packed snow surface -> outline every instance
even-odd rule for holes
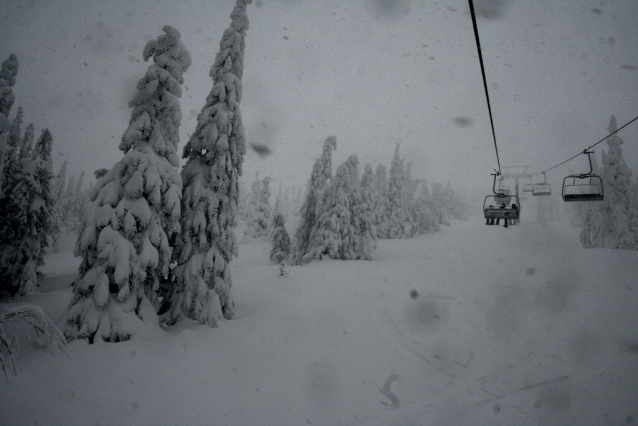
[[[268,263],[269,243],[240,244],[239,257],[231,263],[237,316],[214,329],[185,320],[167,332],[154,325],[128,342],[113,343],[74,341],[55,355],[24,344],[17,361],[17,375],[0,384],[0,418],[3,425],[534,425],[624,425],[638,420],[638,251],[579,248],[578,229],[553,221],[547,226],[523,222],[519,227],[486,226],[479,218],[442,227],[440,232],[404,240],[380,240],[371,261],[316,261],[304,266],[286,266],[288,277],[279,277],[279,266]],[[72,240],[49,256],[39,294],[0,305],[0,311],[21,304],[38,305],[58,324],[71,295],[69,284],[79,260],[71,257]]]

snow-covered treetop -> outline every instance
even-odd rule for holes
[[[38,140],[35,146],[34,152],[33,154],[34,158],[38,158],[47,163],[51,163],[51,157],[52,143],[53,139],[51,133],[48,128],[43,130],[41,137]]]
[[[180,40],[181,35],[178,30],[166,24],[162,29],[165,34],[158,36],[156,40],[149,41],[144,48],[143,55],[144,60],[147,61],[152,57],[157,66],[170,72],[173,77],[181,84],[183,83],[183,74],[190,66],[192,62],[191,57],[189,53]]]
[[[374,182],[374,174],[373,169],[371,164],[366,164],[364,167],[364,172],[361,179],[361,185],[362,187],[366,187],[373,188]]]
[[[243,162],[246,151],[245,131],[242,123],[239,105],[243,94],[241,77],[243,73],[243,62],[245,43],[245,31],[248,27],[248,19],[246,15],[246,6],[251,1],[239,0],[231,15],[231,25],[224,33],[220,42],[220,50],[217,54],[209,74],[213,79],[213,88],[207,97],[206,102],[198,117],[197,128],[184,148],[183,157],[190,159],[196,157],[203,158],[205,163],[212,164],[216,162],[223,163],[229,162],[236,170],[236,176],[230,176],[231,182],[243,173]],[[221,155],[228,158],[221,159]],[[235,182],[230,184],[235,187]]]
[[[0,71],[0,113],[6,117],[8,117],[11,108],[15,100],[15,96],[10,88],[15,84],[15,79],[19,67],[17,57],[15,54],[10,54],[9,58],[2,62],[2,67]]]
[[[123,134],[119,149],[126,153],[137,144],[150,144],[153,150],[159,155],[166,158],[175,167],[179,167],[179,158],[176,152],[179,141],[179,128],[182,116],[178,99],[181,95],[181,83],[183,83],[183,74],[191,64],[191,56],[180,40],[180,32],[167,25],[162,28],[165,34],[158,36],[156,40],[149,41],[144,48],[143,55],[146,61],[152,56],[154,63],[148,67],[146,74],[137,83],[138,94],[129,104],[133,109],[129,126]]]
[[[238,0],[230,16],[231,20],[231,25],[225,31],[220,42],[220,50],[217,55],[209,74],[215,81],[220,81],[226,72],[232,72],[237,78],[241,79],[243,74],[243,65],[246,31],[249,27],[249,21],[246,12],[246,8],[248,4],[252,4],[252,0]],[[240,89],[237,102],[241,102],[241,91]]]
[[[316,160],[313,169],[310,181],[311,189],[317,188],[321,188],[332,178],[332,151],[337,149],[336,148],[337,141],[335,136],[329,136],[324,142],[321,157]]]

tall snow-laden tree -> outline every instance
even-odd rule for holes
[[[419,195],[416,198],[414,209],[414,217],[417,229],[416,232],[420,234],[426,234],[438,231],[439,229],[439,216],[437,213],[437,209],[429,193],[427,182],[425,179],[419,179],[420,189]]]
[[[168,276],[171,257],[171,238],[179,229],[181,181],[178,171],[179,159],[176,151],[179,140],[178,130],[181,120],[180,98],[183,74],[191,64],[190,56],[180,39],[180,32],[169,26],[164,26],[162,35],[147,43],[143,52],[144,61],[154,60],[137,84],[138,93],[130,103],[132,109],[130,122],[122,137],[119,149],[126,155],[97,182],[84,209],[81,227],[74,253],[82,258],[79,273],[74,285],[74,294],[66,314],[65,336],[69,339],[86,338],[92,343],[96,338],[112,342],[128,340],[142,323],[156,319],[155,304],[160,281]]]
[[[598,247],[628,249],[634,249],[636,237],[631,229],[631,218],[630,201],[632,181],[631,172],[623,157],[621,145],[625,142],[616,134],[607,138],[608,150],[602,152],[602,164],[599,171],[596,162],[596,157],[592,156],[593,171],[601,176],[604,190],[604,201],[591,203],[576,209],[582,223],[581,236],[581,241],[584,247]],[[609,133],[615,132],[617,128],[616,118],[612,115],[608,128]]]
[[[388,204],[387,192],[388,186],[387,170],[385,166],[380,163],[375,170],[374,181],[375,198],[374,217],[373,223],[375,225],[378,238],[383,239],[388,238],[389,223]]]
[[[51,156],[53,139],[51,134],[48,129],[45,129],[36,143],[33,153],[35,187],[39,189],[39,195],[40,199],[36,202],[38,207],[35,214],[35,227],[39,244],[39,248],[36,252],[36,269],[44,265],[44,256],[48,253],[49,247],[57,245],[57,239],[60,233],[59,222],[59,211],[57,201],[53,192],[54,187]]]
[[[10,163],[19,159],[19,152],[22,136],[22,126],[24,114],[23,109],[20,105],[16,115],[12,121],[7,135],[6,148],[6,154],[5,159],[6,163]]]
[[[22,107],[19,107],[18,112],[11,123],[6,136],[5,155],[5,160],[4,177],[2,180],[2,189],[0,192],[0,202],[5,203],[10,203],[11,199],[5,198],[4,194],[8,194],[15,185],[15,181],[21,172],[20,151],[22,144],[22,134],[21,129],[23,118],[23,112]]]
[[[55,204],[50,192],[51,168],[51,155],[52,137],[49,131],[45,129],[38,141],[32,156],[18,159],[20,166],[12,177],[12,187],[7,189],[6,198],[0,207],[2,214],[0,225],[0,293],[4,296],[23,295],[36,291],[38,269],[44,264],[44,257],[49,247],[50,239],[57,236],[58,230],[55,220]]]
[[[447,194],[445,190],[443,185],[439,182],[433,182],[432,187],[432,195],[433,209],[437,217],[438,223],[442,225],[450,225],[448,218],[448,214],[449,210],[448,206],[450,197],[450,194]]]
[[[260,181],[256,176],[256,182],[253,183],[250,203],[251,209],[247,219],[247,225],[244,233],[246,237],[253,238],[267,238],[271,227],[271,220],[272,213],[270,205],[270,198],[271,194],[269,185],[270,183],[270,177],[266,177]]]
[[[372,252],[376,247],[376,238],[377,240],[376,228],[374,224],[375,208],[374,175],[371,164],[366,164],[360,183],[359,189],[353,209],[353,218],[358,229],[359,237],[359,245],[361,257],[366,260],[371,260]]]
[[[411,238],[414,234],[415,230],[414,221],[409,211],[407,195],[405,170],[404,161],[400,158],[399,151],[400,145],[397,144],[395,150],[394,157],[391,164],[390,173],[388,184],[388,205],[389,217],[388,238],[392,239]]]
[[[604,199],[596,207],[602,212],[603,218],[604,240],[593,243],[599,247],[629,249],[633,248],[634,238],[629,228],[629,199],[632,174],[623,157],[621,146],[624,142],[617,133],[606,139],[608,147],[607,152],[603,151],[602,156],[601,176],[604,188]],[[611,133],[617,130],[616,118],[612,116],[607,130]]]
[[[305,199],[300,210],[301,220],[294,237],[291,250],[291,260],[296,264],[300,264],[305,256],[308,252],[312,231],[316,224],[318,209],[320,206],[323,195],[332,177],[332,153],[336,148],[337,139],[333,136],[329,136],[324,142],[321,157],[316,160],[309,180],[307,185]]]
[[[634,182],[631,188],[629,196],[629,228],[633,237],[633,249],[638,251],[638,182]]]
[[[317,219],[316,225],[312,230],[310,242],[307,253],[302,260],[303,264],[322,257],[327,255],[334,259],[347,260],[361,259],[361,252],[359,230],[352,217],[352,199],[358,183],[355,179],[357,175],[358,161],[356,155],[351,155],[343,164],[339,166],[336,173],[324,195],[322,212]]]
[[[232,318],[234,309],[234,302],[231,293],[232,282],[229,264],[238,253],[237,242],[235,234],[239,185],[246,148],[245,134],[240,107],[243,92],[242,81],[246,32],[249,24],[245,9],[251,0],[238,0],[231,14],[231,25],[225,31],[220,42],[220,48],[210,72],[214,84],[199,115],[196,129],[185,147],[183,156],[187,161],[181,173],[184,184],[181,225],[182,231],[177,239],[174,259],[179,265],[174,269],[178,284],[172,299],[171,322],[177,320],[180,310],[192,319],[215,327],[221,317]]]
[[[269,257],[272,262],[276,263],[280,263],[288,257],[290,249],[290,239],[285,226],[285,217],[281,212],[275,214],[273,221],[273,231],[271,237],[271,249]]]
[[[11,125],[8,117],[11,109],[15,101],[15,96],[11,88],[14,86],[19,66],[16,54],[10,54],[9,58],[3,61],[0,71],[0,198],[2,195],[3,181],[4,177],[5,157],[8,154],[6,145],[8,135]]]

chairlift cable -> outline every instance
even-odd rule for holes
[[[473,0],[469,0],[469,5],[472,18],[473,25],[474,31],[478,54],[479,58],[483,81],[486,97],[492,132],[499,174],[501,174],[501,168],[500,161],[496,139],[493,118],[489,96],[489,94],[484,66],[480,44],[478,31],[474,7]]]
[[[568,162],[585,153],[591,149],[604,141],[632,123],[637,120],[638,120],[638,116],[636,117],[619,128],[594,144],[570,158],[554,166],[539,173],[534,174],[536,175],[546,173]]]

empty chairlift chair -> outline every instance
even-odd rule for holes
[[[575,175],[570,175],[564,178],[562,192],[562,197],[565,202],[582,201],[600,201],[604,199],[602,179],[597,175],[592,173],[593,171],[590,154],[591,155],[592,151],[585,150],[582,152],[587,154],[589,159],[590,167],[589,173]]]
[[[522,185],[522,192],[533,192],[533,184],[530,176],[529,179],[529,183],[526,183]]]
[[[544,196],[551,195],[551,187],[546,181],[546,176],[544,172],[543,174],[544,182],[542,183],[537,183],[532,185],[532,192],[533,196]]]

